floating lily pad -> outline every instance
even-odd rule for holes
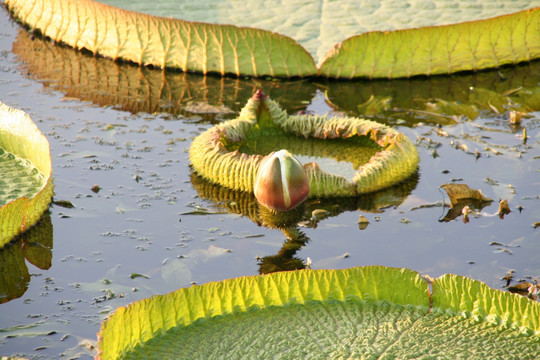
[[[39,130],[27,114],[21,111],[0,103],[0,172],[2,176],[0,180],[0,249],[16,236],[28,229],[38,222],[44,212],[48,207],[53,197],[52,168],[49,144],[46,138]]]
[[[202,359],[333,358],[439,358],[504,359],[509,357],[532,358],[540,356],[540,304],[520,296],[491,289],[482,283],[455,275],[446,275],[434,280],[432,295],[428,289],[428,283],[417,273],[410,270],[374,266],[339,270],[306,270],[232,279],[178,290],[166,295],[151,297],[117,309],[103,324],[98,337],[98,359]]]
[[[220,25],[154,16],[138,12],[125,10],[90,0],[7,0],[6,5],[14,17],[29,27],[58,42],[110,58],[163,68],[172,68],[203,73],[211,73],[255,76],[294,77],[322,76],[332,78],[392,78],[455,73],[462,71],[474,71],[532,60],[540,57],[539,27],[540,7],[492,18],[456,24],[389,31],[373,31],[358,35],[362,29],[347,29],[349,38],[330,49],[319,69],[309,52],[292,38],[266,30],[228,25]],[[311,8],[307,11],[296,11],[294,18],[309,16],[301,20],[317,28],[316,22],[310,22],[309,14],[317,16],[317,8]],[[352,16],[353,12],[345,10],[346,14],[337,21]],[[280,15],[289,12],[280,9]]]
[[[352,35],[373,31],[383,31],[439,25],[444,25],[487,18],[511,13],[536,6],[533,0],[508,1],[504,0],[454,0],[450,2],[446,0],[415,1],[405,0],[397,2],[393,0],[361,1],[342,0],[320,3],[310,1],[290,0],[285,2],[281,0],[251,1],[247,3],[240,0],[206,0],[203,7],[189,0],[155,0],[151,2],[147,0],[99,0],[102,2],[125,9],[160,16],[179,18],[191,21],[199,21],[217,24],[230,24],[259,28],[280,33],[297,40],[319,63],[331,47]],[[284,14],[295,14],[285,18]]]
[[[291,38],[268,31],[251,28],[242,28],[230,25],[217,25],[199,22],[192,22],[162,17],[155,17],[140,13],[127,11],[91,0],[66,1],[62,0],[39,0],[32,3],[16,0],[5,2],[15,18],[48,37],[78,49],[85,49],[105,57],[164,68],[172,68],[203,73],[213,73],[242,75],[283,77],[308,76],[316,73],[315,61],[298,43]],[[86,21],[93,18],[97,21]]]
[[[385,32],[371,32],[351,37],[336,45],[327,55],[319,70],[319,74],[329,77],[340,78],[355,78],[359,77],[378,78],[411,77],[417,75],[425,75],[448,74],[461,71],[474,71],[532,60],[540,55],[539,36],[539,28],[540,8],[533,9],[483,20],[455,24]]]
[[[353,164],[350,176],[325,171],[317,162],[304,164],[310,187],[309,197],[333,197],[354,196],[380,190],[403,181],[415,173],[419,159],[416,148],[406,136],[387,126],[378,123],[357,118],[353,118],[301,115],[289,116],[274,102],[261,92],[257,92],[242,110],[238,118],[215,126],[198,136],[193,142],[190,148],[190,157],[194,170],[209,181],[237,190],[252,192],[259,168],[268,148],[266,144],[280,147],[301,155],[308,153],[315,157],[332,156],[336,161],[344,160]],[[304,141],[306,145],[299,145]]]

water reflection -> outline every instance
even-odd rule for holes
[[[258,204],[253,194],[234,190],[210,183],[195,173],[191,173],[191,181],[199,197],[213,202],[217,212],[226,211],[230,213],[244,215],[260,226],[281,230],[285,236],[285,240],[278,254],[265,256],[258,259],[259,273],[264,274],[279,271],[303,269],[306,261],[295,256],[298,251],[309,242],[309,238],[299,229],[303,227],[316,228],[319,222],[347,211],[382,212],[385,208],[399,206],[416,187],[419,179],[418,174],[413,175],[407,180],[397,185],[381,191],[356,197],[333,198],[323,199],[309,199],[298,207],[284,213],[276,213]]]
[[[5,247],[0,250],[0,282],[0,303],[4,303],[23,296],[27,289],[30,281],[30,276],[25,259],[30,263],[40,269],[45,270],[50,269],[52,262],[53,236],[53,227],[49,212],[45,212],[40,221],[32,228],[21,235]]]
[[[151,113],[163,112],[188,117],[200,117],[204,122],[219,120],[230,113],[238,112],[257,89],[261,89],[274,100],[278,101],[285,110],[292,113],[304,109],[315,94],[316,87],[313,83],[299,80],[295,81],[278,80],[225,78],[214,76],[205,76],[174,71],[165,71],[124,63],[114,62],[108,59],[90,55],[65,46],[61,46],[38,36],[33,36],[26,31],[20,29],[16,40],[13,44],[13,51],[25,64],[23,73],[30,78],[40,81],[47,87],[51,87],[69,97],[91,102],[101,106],[111,106],[134,113],[142,112]]]
[[[57,45],[38,36],[34,36],[20,29],[17,38],[13,45],[13,51],[25,64],[23,73],[71,97],[103,106],[113,106],[126,111],[151,113],[164,112],[187,117],[194,117],[206,122],[213,122],[234,116],[257,89],[261,89],[291,114],[305,109],[318,90],[325,93],[327,102],[337,111],[352,116],[364,117],[391,124],[413,125],[419,122],[448,125],[460,120],[474,119],[479,116],[494,116],[512,110],[526,113],[540,109],[540,61],[492,71],[425,78],[369,81],[333,81],[321,79],[301,80],[282,80],[243,78],[227,78],[184,73],[175,71],[165,71],[116,62]]]
[[[452,125],[458,120],[475,120],[479,115],[488,116],[495,116],[510,110],[525,112],[540,110],[540,61],[512,67],[506,67],[498,70],[473,73],[456,74],[451,76],[437,76],[426,78],[383,80],[367,82],[340,82],[326,83],[326,101],[337,110],[342,111],[351,116],[361,116],[388,123],[398,123],[411,126],[420,121],[445,125]]]

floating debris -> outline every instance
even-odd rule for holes
[[[54,200],[53,203],[54,205],[66,208],[74,208],[74,206],[70,201],[64,200]]]
[[[510,122],[512,124],[517,125],[521,123],[521,120],[523,116],[523,113],[521,112],[512,110],[512,111],[509,112]]]
[[[369,224],[369,221],[365,216],[361,215],[359,216],[358,225],[360,230],[362,230],[366,229]]]
[[[448,195],[453,206],[461,201],[466,200],[470,200],[489,203],[492,202],[492,199],[486,198],[480,190],[471,189],[468,185],[464,184],[444,184],[439,187],[444,189]]]
[[[511,211],[508,205],[508,204],[507,200],[501,200],[499,203],[499,207],[498,214],[501,219],[503,219],[505,215],[509,214]]]
[[[146,275],[137,273],[131,273],[130,278],[133,279],[140,277],[142,277],[146,279],[150,279],[150,277]]]

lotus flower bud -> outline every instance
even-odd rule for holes
[[[263,205],[273,210],[282,211],[290,210],[303,202],[307,197],[309,193],[309,182],[302,166],[299,161],[295,158],[286,150],[280,150],[280,151],[269,154],[263,161],[259,170],[255,184],[254,191],[256,199]]]

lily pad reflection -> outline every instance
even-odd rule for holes
[[[206,122],[226,117],[229,113],[239,111],[245,102],[257,89],[261,88],[290,112],[303,110],[315,94],[316,84],[306,81],[273,80],[257,79],[234,79],[185,73],[177,71],[165,71],[123,63],[113,62],[108,59],[92,56],[68,47],[58,46],[47,40],[20,29],[12,50],[24,63],[24,74],[64,93],[68,97],[90,102],[102,106],[111,106],[134,113],[142,112],[151,113],[163,112],[193,118],[198,118]]]
[[[49,213],[46,211],[40,221],[28,231],[19,236],[16,240],[0,250],[0,303],[4,303],[23,296],[27,289],[30,281],[30,276],[26,262],[27,261],[40,269],[45,270],[50,269],[52,262],[53,236],[53,227]]]
[[[363,117],[386,123],[398,123],[409,127],[419,122],[450,125],[463,118],[472,120],[480,116],[494,116],[510,110],[525,112],[540,110],[540,87],[537,80],[540,76],[540,61],[489,71],[422,78],[368,81],[296,80],[278,80],[225,78],[154,69],[115,62],[83,53],[67,47],[58,46],[38,36],[32,36],[26,31],[20,29],[17,38],[13,45],[13,51],[23,62],[24,74],[64,93],[69,98],[74,98],[103,106],[113,106],[129,112],[161,112],[212,121],[229,116],[225,110],[239,111],[244,103],[257,89],[261,89],[291,114],[305,109],[318,90],[325,93],[326,102],[337,112],[343,112],[350,116]]]
[[[317,227],[318,223],[325,219],[336,216],[346,211],[381,212],[386,208],[400,205],[415,188],[419,179],[417,174],[399,184],[381,191],[357,197],[318,199],[308,198],[303,204],[289,211],[277,213],[260,206],[252,193],[237,191],[211,183],[195,173],[191,173],[191,182],[199,197],[213,202],[213,206],[218,213],[227,212],[247,217],[258,225],[273,229],[280,229],[284,234],[285,240],[278,254],[264,256],[259,259],[259,270],[260,274],[280,271],[293,270],[305,268],[305,259],[298,258],[295,254],[311,240],[300,229],[299,224],[306,227]],[[324,217],[318,218],[312,215],[318,211],[325,213]]]

